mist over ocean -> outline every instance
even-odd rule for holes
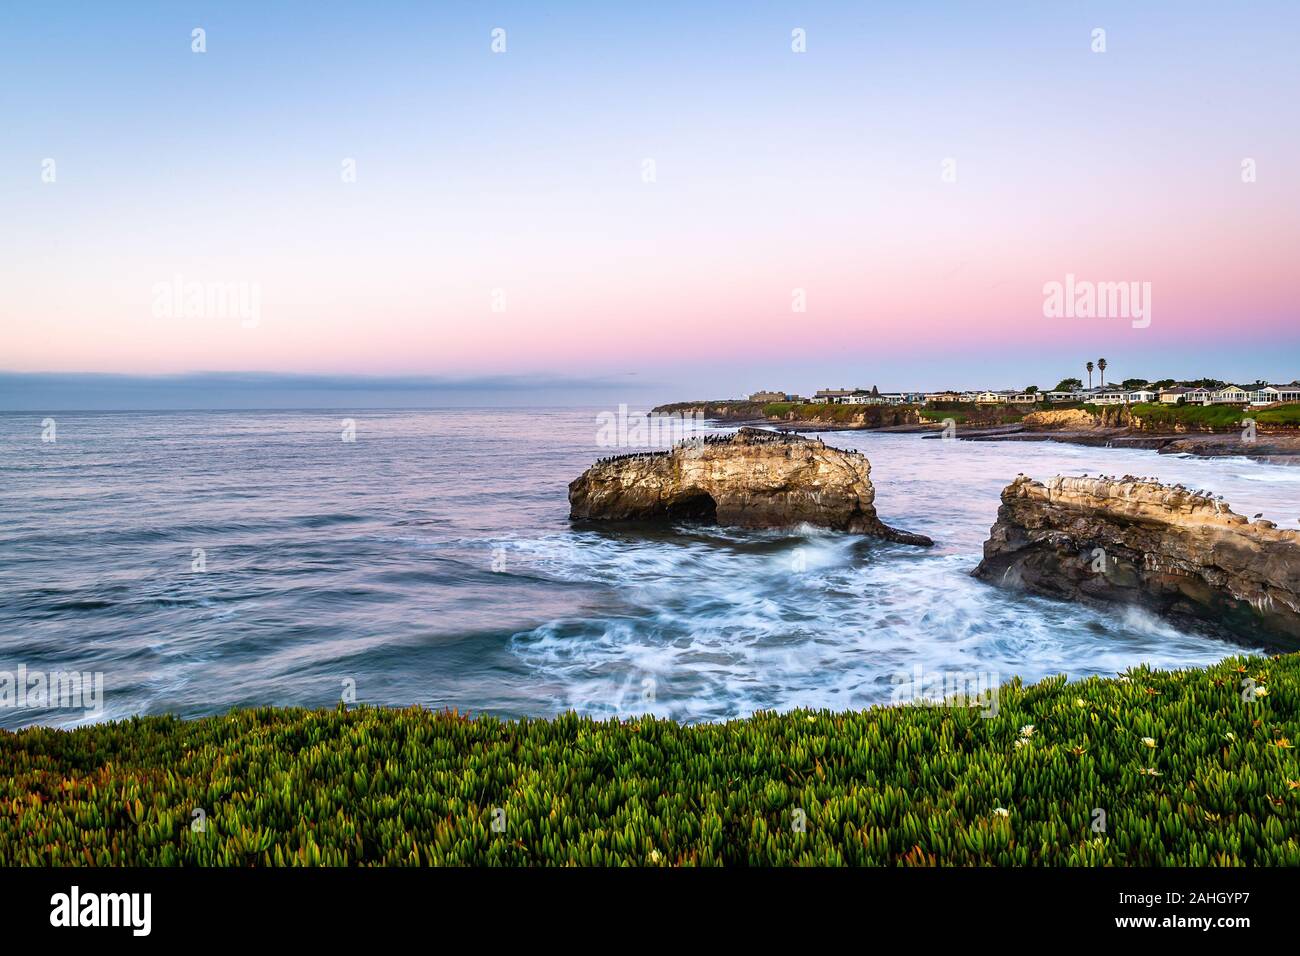
[[[689,525],[654,533],[570,527],[566,485],[601,454],[593,409],[67,413],[56,415],[57,441],[45,443],[38,414],[0,414],[0,672],[73,670],[104,674],[104,711],[0,708],[0,726],[64,725],[143,714],[205,715],[251,705],[333,706],[353,686],[357,703],[445,708],[510,717],[553,715],[571,708],[596,717],[650,712],[694,723],[799,707],[855,708],[891,700],[897,676],[961,669],[1024,676],[1112,674],[1138,663],[1171,668],[1214,661],[1243,649],[1124,609],[1098,610],[1005,592],[969,578],[998,507],[1000,490],[1018,474],[1143,474],[1220,493],[1242,514],[1264,513],[1283,527],[1297,526],[1300,470],[1239,459],[1200,460],[1058,444],[941,442],[914,436],[845,432],[822,435],[830,444],[867,453],[883,521],[936,539],[929,551],[813,529],[771,533]],[[355,422],[355,441],[344,441],[345,418]]]

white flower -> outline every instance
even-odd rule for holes
[[[1010,811],[1005,808],[1001,807],[997,807],[994,809],[994,813],[999,816],[1005,817],[1009,817]]]
[[[1081,698],[1076,698],[1075,704],[1079,707],[1086,707],[1086,702]]]
[[[1156,748],[1156,742],[1154,738],[1148,737],[1143,737],[1142,742],[1149,748]]]
[[[651,849],[648,855],[648,859],[653,863],[660,863],[663,857],[657,849]]]
[[[1033,736],[1035,732],[1035,725],[1031,724],[1028,724],[1021,727],[1020,732],[1020,736],[1024,738],[1028,738]]]
[[[1224,733],[1224,738],[1230,741],[1236,741],[1235,733],[1231,732]]]

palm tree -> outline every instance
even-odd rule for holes
[[[1086,363],[1086,368],[1088,376],[1089,382],[1089,391],[1092,387],[1092,375],[1094,368],[1094,364],[1091,360]]]
[[[1101,386],[1104,387],[1104,373],[1107,366],[1107,362],[1103,357],[1097,360],[1097,367],[1101,376]]]

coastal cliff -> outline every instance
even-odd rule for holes
[[[1178,622],[1207,626],[1246,641],[1300,648],[1300,531],[1279,529],[1269,520],[1250,521],[1210,495],[1129,476],[1122,479],[1056,477],[1042,483],[1021,475],[1001,493],[1002,503],[975,576],[992,582],[1062,599],[1121,602],[1142,607]]]
[[[683,402],[658,406],[651,411],[659,415],[674,414],[728,423],[767,423],[800,430],[860,430],[881,428],[926,427],[927,423],[916,406],[856,405],[781,402],[769,403],[721,400],[717,401]]]
[[[930,538],[890,528],[877,519],[868,459],[859,452],[830,448],[821,440],[745,427],[731,435],[685,440],[668,452],[623,455],[599,461],[568,486],[572,520],[697,520],[754,528],[787,527],[804,523],[911,544],[931,545]]]

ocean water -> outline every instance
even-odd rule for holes
[[[900,675],[979,672],[1035,680],[1051,674],[1112,674],[1138,663],[1173,668],[1215,661],[1243,648],[1116,608],[1099,610],[1003,591],[971,578],[1005,485],[1017,474],[1145,474],[1221,493],[1239,511],[1295,527],[1300,510],[1300,469],[1233,459],[1203,460],[1045,443],[940,442],[913,435],[833,433],[828,443],[864,451],[872,462],[878,510],[886,523],[931,535],[938,546],[927,550],[811,529],[767,533],[685,525],[652,533],[574,529],[567,520],[567,484],[599,455],[596,409],[361,411],[55,414],[55,442],[43,441],[41,416],[0,414],[0,671],[102,673],[100,709],[0,706],[0,726],[64,725],[143,714],[205,715],[249,705],[334,706],[345,692],[361,703],[442,708],[510,717],[551,715],[569,709],[598,716],[652,713],[684,721],[708,721],[797,707],[854,708],[892,700]],[[355,441],[344,441],[344,418],[355,421]]]

